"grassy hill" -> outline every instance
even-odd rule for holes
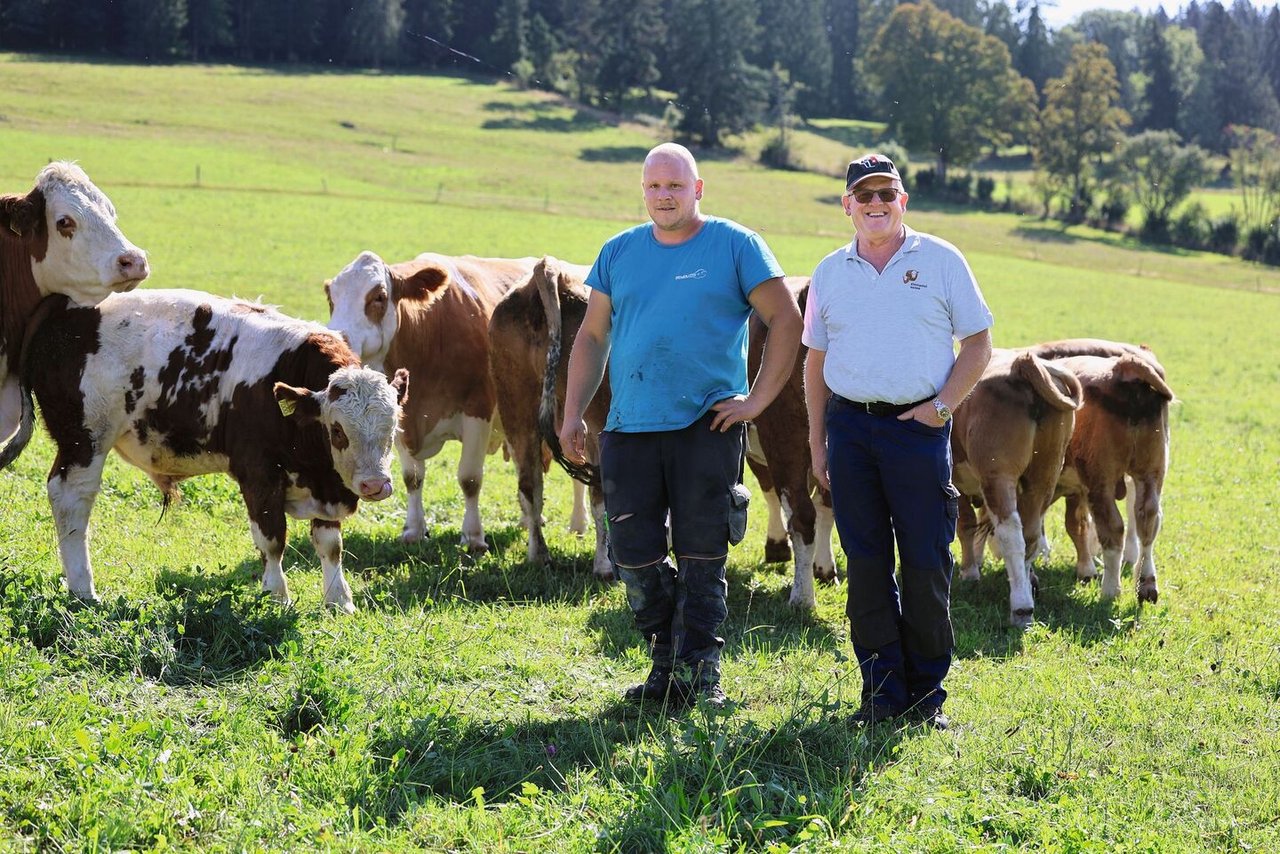
[[[53,448],[41,434],[0,481],[0,849],[634,851],[807,850],[1238,850],[1274,847],[1280,839],[1280,611],[1278,547],[1280,273],[1220,256],[1150,251],[1114,235],[1013,216],[911,207],[907,221],[964,249],[997,316],[997,345],[1088,335],[1148,342],[1161,357],[1182,403],[1172,410],[1172,460],[1158,553],[1161,601],[1138,611],[1130,585],[1112,606],[1073,582],[1073,555],[1054,508],[1035,626],[1026,634],[1006,628],[1007,582],[991,560],[981,582],[954,589],[957,662],[949,683],[954,731],[856,730],[843,721],[859,698],[840,587],[821,589],[816,613],[788,609],[786,567],[762,565],[763,509],[731,559],[725,689],[742,704],[727,716],[638,714],[617,698],[647,667],[621,590],[591,580],[589,543],[567,534],[568,481],[554,472],[548,482],[552,567],[526,567],[511,465],[490,457],[481,506],[493,550],[475,559],[455,547],[463,502],[453,481],[456,447],[428,463],[429,540],[402,547],[403,498],[364,508],[344,531],[358,614],[336,619],[320,610],[319,569],[303,526],[294,526],[286,562],[298,607],[283,610],[256,596],[258,563],[235,485],[228,478],[196,478],[162,518],[156,489],[137,470],[109,461],[90,541],[103,607],[72,608],[63,593],[44,483]],[[0,191],[24,192],[47,159],[77,159],[117,205],[124,231],[152,254],[152,287],[189,287],[264,299],[305,318],[327,319],[321,283],[366,248],[398,261],[425,250],[493,255],[549,254],[588,263],[604,239],[641,218],[639,163],[657,133],[550,97],[473,79],[202,66],[146,67],[42,61],[0,54]],[[734,217],[763,233],[789,272],[802,274],[849,236],[832,176],[778,172],[708,151],[702,154],[706,212]]]

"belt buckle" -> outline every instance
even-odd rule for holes
[[[867,414],[875,415],[874,406],[874,402],[870,401],[867,401],[862,404],[864,409]]]

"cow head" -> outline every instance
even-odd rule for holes
[[[427,305],[447,289],[451,277],[436,255],[424,254],[411,261],[389,266],[375,253],[366,250],[324,285],[331,315],[329,327],[341,334],[366,366],[382,371],[400,322],[400,304],[403,299]]]
[[[116,225],[116,211],[109,199],[92,183],[82,169],[72,163],[56,162],[48,165],[37,176],[35,188],[25,197],[6,197],[1,223],[8,231],[31,241],[32,273],[37,286],[43,294],[62,293],[81,305],[94,306],[113,292],[128,292],[149,275],[147,254],[127,240]]]
[[[274,392],[283,413],[304,423],[318,421],[328,436],[334,468],[348,488],[361,499],[377,501],[390,497],[392,491],[390,465],[394,438],[402,405],[407,395],[408,372],[401,368],[390,382],[379,372],[371,369],[348,367],[333,372],[325,390],[316,392],[279,383],[274,386]]]

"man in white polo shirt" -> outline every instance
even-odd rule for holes
[[[953,245],[903,224],[908,198],[895,165],[884,155],[870,154],[849,164],[842,204],[855,229],[854,239],[822,260],[814,271],[804,318],[803,343],[809,347],[805,377],[813,468],[818,481],[831,489],[837,527],[847,559],[847,614],[863,680],[863,703],[852,720],[869,725],[907,714],[931,727],[946,729],[943,681],[949,669],[954,644],[949,612],[949,594],[959,494],[951,482],[950,413],[970,392],[990,359],[992,317],[966,260]],[[901,567],[901,583],[895,579],[895,542]]]

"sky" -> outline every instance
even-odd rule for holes
[[[1187,5],[1191,0],[1117,0],[1056,0],[1044,0],[1040,4],[1041,14],[1050,28],[1056,30],[1071,22],[1083,12],[1093,9],[1105,9],[1121,11],[1129,11],[1135,8],[1144,13],[1151,13],[1162,5],[1169,17],[1174,17],[1182,6]]]

